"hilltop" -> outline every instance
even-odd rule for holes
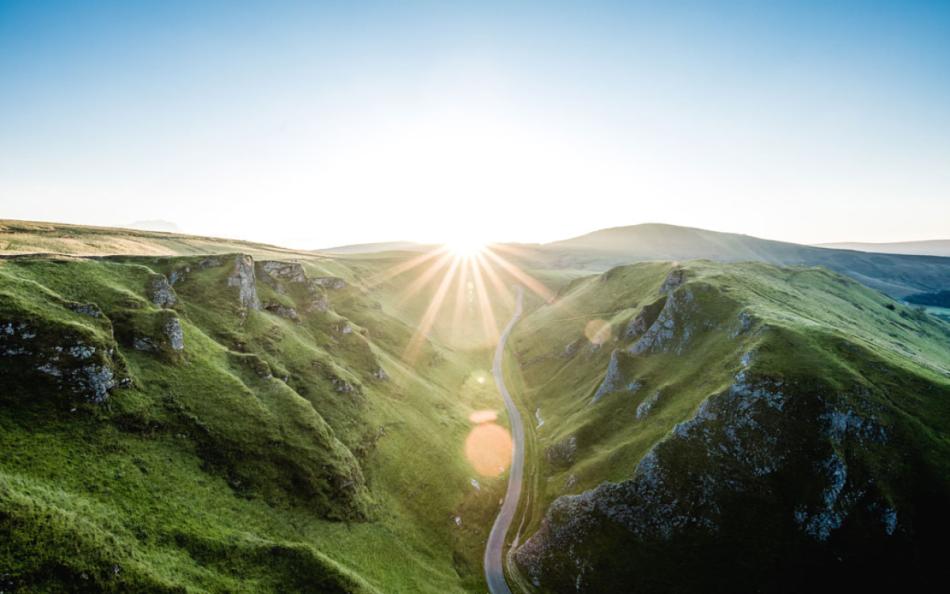
[[[727,262],[754,261],[786,266],[822,266],[854,278],[867,285],[895,297],[916,293],[929,293],[950,285],[950,258],[868,253],[803,245],[769,240],[743,235],[661,224],[644,224],[600,230],[577,237],[539,246],[536,252],[547,260],[549,266],[602,271],[618,265],[641,261],[679,261],[705,259]]]
[[[950,240],[926,240],[918,241],[880,243],[858,242],[842,242],[819,244],[821,247],[879,253],[915,255],[928,255],[944,257],[950,257]]]
[[[81,256],[124,255],[160,256],[235,253],[246,253],[254,256],[285,257],[306,252],[253,242],[130,228],[116,228],[27,221],[0,220],[0,255],[33,254],[51,254]]]

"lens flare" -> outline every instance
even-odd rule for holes
[[[464,451],[467,459],[473,467],[481,476],[494,477],[501,475],[511,463],[513,450],[513,442],[511,436],[507,430],[496,423],[490,422],[477,425],[470,433],[466,439]]]

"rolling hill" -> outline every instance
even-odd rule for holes
[[[505,476],[481,475],[465,453],[474,427],[503,407],[490,379],[492,327],[512,315],[512,282],[526,285],[526,310],[508,342],[505,379],[528,420],[527,476],[515,533],[511,579],[529,592],[678,591],[788,591],[886,587],[927,589],[939,579],[941,540],[950,524],[950,324],[869,287],[942,296],[948,259],[829,250],[659,224],[613,229],[549,245],[498,246],[497,255],[523,267],[519,277],[500,267],[476,291],[470,275],[447,276],[460,262],[411,251],[304,252],[239,241],[142,231],[6,221],[0,228],[0,391],[0,589],[18,591],[483,592],[482,549],[505,486]]]
[[[916,293],[928,293],[950,286],[950,259],[933,256],[912,256],[869,253],[809,246],[762,239],[749,236],[658,224],[645,224],[601,230],[574,238],[542,245],[537,248],[538,255],[545,258],[548,266],[602,271],[618,265],[641,261],[678,261],[705,259],[727,262],[753,261],[781,265],[822,266],[852,277],[869,286],[895,297]]]
[[[883,243],[843,242],[820,244],[820,247],[878,253],[914,255],[927,255],[945,257],[950,257],[950,240],[928,240],[924,241],[918,241]]]

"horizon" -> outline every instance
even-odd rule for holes
[[[330,251],[336,249],[377,245],[405,244],[423,247],[443,245],[453,246],[453,241],[437,242],[427,242],[396,238],[383,239],[357,243],[326,245],[314,247],[300,247],[254,240],[235,236],[218,236],[193,233],[179,227],[172,221],[157,220],[149,221],[137,221],[124,225],[88,225],[45,220],[0,219],[0,224],[4,222],[57,225],[65,225],[146,232],[235,241],[244,241],[277,247],[305,251]],[[661,226],[749,237],[770,241],[834,249],[848,250],[848,247],[835,247],[851,245],[881,246],[936,242],[950,242],[950,237],[933,237],[929,239],[883,242],[840,241],[809,244],[800,244],[744,232],[733,232],[652,221],[594,229],[569,236],[556,238],[543,242],[499,241],[488,242],[462,243],[462,250],[479,251],[492,245],[543,245],[574,239],[599,232],[636,227]],[[149,228],[145,223],[156,223],[160,226],[171,225],[176,229]]]
[[[401,6],[193,5],[177,2],[149,5],[7,2],[0,9],[0,71],[6,92],[0,98],[0,217],[116,227],[143,220],[169,220],[186,232],[305,248],[376,242],[392,236],[428,244],[448,241],[541,243],[618,225],[653,221],[800,243],[927,241],[944,236],[950,214],[950,81],[950,7],[936,3],[883,3],[857,11],[854,5],[779,4],[766,6],[693,4],[659,7],[602,3],[585,8],[571,3],[442,7],[423,2]]]

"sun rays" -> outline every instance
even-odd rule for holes
[[[459,241],[437,247],[392,266],[368,280],[367,285],[371,288],[405,275],[413,276],[397,296],[397,303],[402,306],[427,294],[431,294],[422,312],[417,326],[402,354],[405,361],[413,365],[421,353],[426,340],[437,325],[448,332],[449,339],[454,341],[463,335],[477,332],[483,345],[495,344],[500,332],[496,311],[514,301],[513,285],[520,284],[546,302],[553,301],[554,293],[499,252],[505,251],[510,258],[517,259],[518,253],[504,246],[488,245],[470,241]]]

